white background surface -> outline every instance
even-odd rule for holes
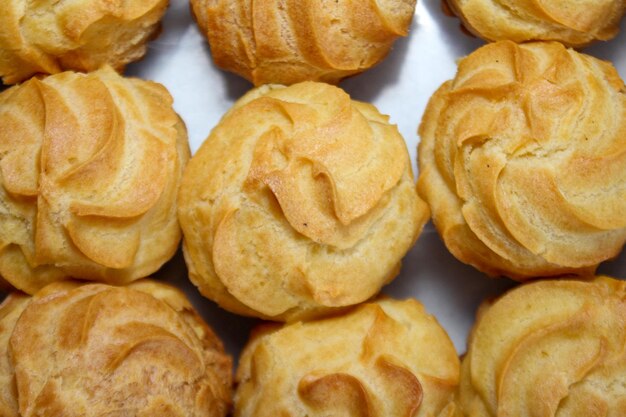
[[[344,81],[340,84],[353,98],[373,103],[397,124],[407,143],[415,169],[418,125],[429,97],[441,83],[455,75],[457,59],[470,53],[484,43],[461,32],[458,20],[444,15],[439,0],[419,0],[409,37],[399,40],[385,61],[369,71]],[[149,45],[149,51],[145,59],[128,67],[127,74],[157,81],[165,85],[174,96],[176,109],[187,124],[192,151],[196,150],[229,107],[252,86],[242,78],[222,71],[213,65],[208,45],[191,18],[188,0],[173,0],[165,18],[162,35]],[[464,352],[466,336],[473,322],[476,308],[483,299],[494,296],[516,284],[508,279],[494,280],[455,260],[444,247],[430,222],[417,242],[404,260],[401,274],[383,292],[398,298],[414,297],[420,300],[448,331],[459,353]],[[228,351],[236,358],[256,320],[236,316],[219,309],[214,303],[201,297],[193,285],[188,282],[181,253],[157,275],[184,289],[200,312],[224,341]],[[614,62],[623,79],[626,75],[626,18],[620,36],[612,41],[585,49],[587,53]],[[626,279],[626,253],[619,258],[601,266],[600,272]]]

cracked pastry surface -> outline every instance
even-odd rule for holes
[[[336,1],[314,0],[268,0],[264,1],[238,0],[191,0],[192,9],[202,32],[207,36],[214,61],[218,66],[242,76],[257,85],[269,83],[290,84],[308,80],[336,83],[343,78],[363,71],[381,61],[389,52],[394,41],[401,36],[406,36],[413,17],[416,0],[340,0]]]
[[[0,76],[5,84],[12,84],[25,80],[38,73],[53,74],[66,70],[93,71],[104,65],[109,65],[120,71],[130,62],[140,59],[146,53],[146,42],[157,35],[160,29],[160,21],[168,5],[168,0],[61,0],[6,0],[3,4],[3,11],[0,15]]]
[[[135,416],[224,417],[230,407],[232,361],[224,352],[222,344],[180,291],[170,286],[147,280],[140,280],[127,287],[114,287],[102,284],[82,284],[67,281],[52,283],[33,297],[13,293],[0,307],[0,407],[5,417],[32,416]]]
[[[294,320],[361,302],[376,294],[382,286],[397,274],[400,260],[412,245],[428,217],[428,207],[417,197],[406,146],[397,129],[371,105],[354,101],[339,88],[320,83],[306,82],[289,87],[266,86],[253,90],[240,99],[213,130],[185,170],[179,196],[179,218],[184,236],[183,246],[190,277],[204,295],[232,312],[278,320]]]
[[[162,85],[137,79],[122,78],[109,67],[87,75],[67,72],[42,79],[33,79],[0,93],[0,276],[14,287],[31,294],[51,282],[71,277],[121,284],[144,277],[155,271],[175,254],[181,235],[176,216],[175,199],[183,168],[189,157],[186,129],[172,108],[172,98]]]
[[[502,417],[561,416],[614,417],[626,415],[626,282],[604,277],[597,277],[591,282],[561,280],[539,282],[523,285],[509,292],[491,304],[486,304],[480,309],[477,322],[470,335],[467,353],[462,364],[460,391],[460,402],[466,417]]]
[[[459,375],[459,361],[452,342],[433,316],[427,314],[421,304],[414,300],[398,301],[390,299],[384,299],[362,305],[344,315],[308,322],[301,322],[284,325],[267,325],[258,327],[242,352],[236,377],[238,385],[235,397],[235,417],[291,416],[296,417],[348,416],[355,417],[453,416],[454,405],[450,403],[457,387]]]
[[[563,47],[557,43],[531,43],[520,45],[504,41],[485,46],[461,61],[455,78],[443,84],[430,100],[420,128],[418,193],[429,203],[435,224],[448,249],[459,259],[491,275],[505,275],[520,280],[532,277],[570,274],[589,275],[600,262],[618,255],[626,239],[626,89],[616,70],[611,64]]]
[[[480,37],[489,41],[508,40],[517,42],[534,41],[558,41],[573,47],[582,47],[596,40],[609,40],[616,36],[619,30],[620,21],[626,10],[626,3],[622,0],[511,0],[445,0],[470,31]]]

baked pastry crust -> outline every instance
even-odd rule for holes
[[[433,316],[428,315],[421,304],[414,300],[400,301],[386,299],[360,306],[345,315],[309,322],[284,325],[265,325],[256,330],[242,353],[236,378],[238,385],[235,397],[235,417],[305,416],[314,417],[331,416],[372,417],[411,416],[451,416],[455,406],[451,402],[458,383],[459,361],[452,342]]]
[[[238,74],[257,85],[269,83],[290,84],[308,80],[336,83],[343,78],[363,71],[376,64],[386,56],[395,40],[401,36],[406,36],[414,13],[416,0],[365,0],[353,1],[343,0],[330,2],[319,0],[268,0],[262,1],[240,0],[191,0],[192,9],[202,32],[207,36],[214,61],[218,66]]]
[[[31,301],[32,297],[26,294],[19,292],[13,292],[8,294],[0,306],[0,416],[5,417],[20,417],[17,398],[17,387],[13,365],[9,350],[9,341],[18,319]],[[73,289],[80,285],[77,281],[60,281],[49,285],[37,293],[37,297],[44,297],[59,291]]]
[[[517,287],[493,303],[484,305],[469,338],[468,351],[463,360],[461,375],[460,402],[466,417],[515,416],[519,417],[542,416],[578,416],[593,417],[626,415],[626,390],[623,383],[626,370],[626,282],[598,276],[591,282],[563,280],[538,282]]]
[[[1,392],[8,392],[6,381],[15,378],[13,403],[19,406],[11,416],[74,416],[131,415],[136,416],[225,417],[230,406],[232,361],[224,352],[222,344],[178,289],[151,281],[143,280],[126,287],[116,287],[100,284],[81,285],[76,282],[59,282],[51,284],[33,297],[20,296],[17,306],[14,299],[0,307],[0,314],[10,311],[2,320],[1,350],[6,351],[9,336],[9,361],[5,365],[4,354],[0,359]]]
[[[583,47],[594,41],[611,39],[618,34],[620,21],[626,10],[626,1],[617,0],[535,0],[444,0],[461,19],[466,28],[476,35],[488,41],[509,40],[517,42],[534,41],[558,41],[573,47]]]
[[[308,82],[286,87],[266,86],[253,90],[240,99],[214,129],[190,162],[185,171],[179,194],[179,218],[184,236],[183,246],[190,277],[204,295],[235,313],[277,320],[293,320],[325,313],[332,309],[355,304],[370,298],[398,273],[400,260],[412,245],[428,217],[428,208],[417,196],[405,143],[395,127],[371,105],[354,101],[343,91],[327,84]]]
[[[9,340],[16,323],[31,298],[25,294],[16,292],[8,295],[0,306],[0,415],[4,417],[19,417],[18,408],[15,375],[8,350]]]
[[[72,277],[121,284],[144,277],[155,271],[175,254],[181,235],[176,216],[176,193],[189,152],[184,124],[172,109],[172,98],[162,85],[137,79],[122,78],[109,67],[86,75],[66,72],[40,80],[34,79],[0,93],[0,275],[14,287],[32,294],[50,282]]]
[[[108,64],[121,72],[127,63],[140,59],[146,53],[146,42],[157,35],[160,29],[160,21],[168,5],[168,0],[71,0],[61,1],[45,0],[41,1],[5,0],[0,18],[0,76],[5,84],[12,84],[25,80],[38,73],[54,74],[65,70],[92,71]]]
[[[503,41],[483,47],[461,61],[455,79],[444,83],[430,100],[420,127],[418,192],[429,203],[435,224],[448,249],[459,259],[491,275],[505,275],[520,280],[532,277],[569,274],[588,275],[602,262],[617,255],[626,241],[626,99],[624,84],[612,64],[566,49],[559,43],[531,43],[520,45]]]

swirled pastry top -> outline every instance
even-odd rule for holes
[[[224,417],[230,405],[232,364],[219,340],[197,314],[182,293],[172,287],[148,281],[140,281],[128,287],[113,287],[101,284],[53,283],[28,301],[13,329],[2,326],[1,341],[9,331],[9,373],[1,363],[3,391],[6,378],[16,378],[16,396],[13,402],[19,406],[10,416],[76,416],[131,415],[135,416]]]
[[[204,295],[216,301],[225,308],[238,313],[280,320],[292,319],[362,302],[373,295],[397,273],[400,260],[412,245],[428,216],[426,205],[417,197],[405,144],[397,129],[371,105],[353,101],[339,88],[320,83],[307,82],[288,87],[266,86],[252,91],[239,100],[214,129],[186,168],[179,196],[179,219],[183,229],[185,255],[191,279]]]
[[[174,254],[180,240],[180,232],[176,217],[175,196],[189,152],[185,128],[172,108],[172,98],[161,85],[137,79],[124,79],[108,67],[87,75],[68,72],[51,76],[43,80],[34,79],[0,93],[0,275],[13,286],[31,294],[49,282],[71,277],[121,284],[146,276],[155,271]]]
[[[617,255],[626,240],[626,89],[614,67],[609,63],[566,49],[559,43],[532,43],[520,45],[504,41],[485,46],[461,61],[456,78],[443,84],[430,100],[420,128],[419,168],[418,190],[431,206],[434,222],[449,249],[459,259],[493,275],[503,274],[517,279],[573,273],[587,275],[601,262]]]
[[[241,75],[256,85],[268,83],[290,84],[308,80],[336,83],[343,78],[363,71],[376,64],[386,56],[395,40],[400,36],[406,36],[414,13],[416,0],[339,0],[335,1],[313,0],[268,0],[262,1],[240,0],[191,0],[192,10],[202,31],[208,38],[213,59],[218,66]]]
[[[581,47],[597,40],[609,40],[618,34],[620,20],[626,10],[626,2],[622,0],[473,0],[447,0],[453,11],[458,15],[469,30],[478,36],[489,41],[506,40],[520,42],[536,40],[558,41],[570,46]]]
[[[5,84],[12,84],[25,80],[38,73],[57,73],[64,70],[93,71],[107,64],[121,71],[126,64],[139,59],[146,53],[146,41],[158,34],[160,22],[169,0],[60,0],[5,0],[0,18],[0,76]]]
[[[482,308],[468,343],[468,352],[463,360],[461,375],[460,402],[467,417],[504,417],[559,416],[614,417],[626,415],[626,387],[624,380],[626,373],[626,282],[599,276],[592,282],[572,281],[547,281],[523,285],[511,291],[491,305]]]
[[[447,335],[434,318],[426,313],[422,305],[415,300],[399,301],[387,299],[365,304],[344,315],[305,323],[299,322],[280,327],[268,325],[257,330],[243,350],[237,375],[238,386],[235,396],[235,417],[301,416],[402,417],[449,416],[451,409],[449,405],[458,384],[459,362],[455,349]]]

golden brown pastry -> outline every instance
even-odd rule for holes
[[[146,276],[155,271],[175,253],[181,236],[176,217],[175,197],[184,166],[189,157],[186,132],[183,124],[171,107],[173,99],[161,85],[137,79],[124,79],[108,67],[87,75],[68,72],[51,76],[43,80],[34,79],[0,93],[0,276],[16,288],[32,294],[50,282],[71,277],[121,284]]]
[[[626,10],[626,2],[622,0],[495,0],[443,0],[448,2],[454,12],[460,17],[466,28],[476,35],[488,41],[511,40],[517,42],[534,41],[558,41],[570,46],[581,47],[597,40],[609,40],[618,34],[620,20]]]
[[[93,71],[107,64],[121,71],[125,65],[142,57],[146,51],[146,42],[158,34],[162,17],[168,4],[168,0],[67,0],[63,1],[45,0],[36,1],[18,0],[5,0],[0,18],[0,76],[5,84],[12,84],[25,80],[38,73],[54,74],[65,70]]]
[[[378,63],[386,56],[395,40],[401,36],[406,36],[414,13],[416,0],[360,0],[356,1],[292,0],[268,0],[262,1],[240,0],[191,0],[192,10],[201,29],[208,39],[214,61],[218,66],[242,76],[257,85],[269,83],[291,84],[307,80],[337,83],[340,79],[363,71]]]
[[[12,361],[9,352],[9,340],[15,327],[17,321],[24,310],[31,301],[32,297],[19,292],[13,292],[8,295],[0,305],[0,416],[5,417],[19,417],[17,394],[17,387],[15,379],[15,374]],[[37,297],[43,297],[58,291],[75,288],[80,285],[77,281],[60,281],[49,285],[37,293]]]
[[[13,292],[8,295],[0,305],[0,416],[5,417],[19,417],[17,395],[17,387],[15,379],[15,374],[12,361],[9,352],[9,340],[14,329],[17,321],[24,310],[33,298],[20,292]],[[37,297],[44,297],[50,294],[63,290],[75,288],[80,285],[77,281],[60,281],[49,285],[37,293]]]
[[[19,417],[18,408],[15,375],[8,350],[9,340],[16,323],[18,319],[28,304],[30,297],[24,294],[15,292],[7,296],[0,306],[0,416],[7,417]]]
[[[14,294],[0,308],[0,367],[0,405],[3,417],[51,416],[137,416],[222,417],[226,415],[231,403],[231,359],[225,354],[220,341],[198,315],[182,293],[172,287],[150,281],[140,281],[128,287],[114,287],[101,284],[80,285],[75,282],[53,283],[31,298]]]
[[[477,322],[470,336],[467,353],[463,360],[461,375],[460,402],[467,417],[550,417],[554,416],[583,417],[618,417],[626,414],[626,282],[602,276],[590,282],[560,280],[539,282],[521,286],[511,291],[492,304],[481,308]]]
[[[459,259],[491,275],[506,275],[519,280],[531,277],[569,274],[588,275],[602,262],[617,255],[626,241],[626,99],[624,84],[612,64],[566,49],[559,43],[532,43],[520,45],[504,41],[485,46],[461,61],[455,78],[443,84],[430,100],[420,128],[418,192],[431,206],[434,222],[448,249]]]
[[[365,304],[342,316],[304,323],[300,322],[282,326],[267,325],[257,329],[243,351],[236,377],[238,387],[235,396],[235,417],[268,417],[281,416],[304,417],[346,416],[355,417],[422,417],[449,416],[453,409],[449,404],[457,387],[459,375],[459,360],[449,337],[433,316],[427,314],[421,304],[414,300],[398,301],[384,298],[374,303]]]
[[[327,84],[307,82],[288,87],[266,86],[250,91],[226,114],[190,162],[184,174],[179,195],[179,218],[184,236],[184,250],[190,277],[204,295],[232,312],[277,320],[293,320],[327,312],[331,309],[360,303],[374,295],[398,273],[400,260],[412,245],[428,217],[427,206],[417,197],[405,142],[395,127],[371,105],[354,101],[342,90]]]

